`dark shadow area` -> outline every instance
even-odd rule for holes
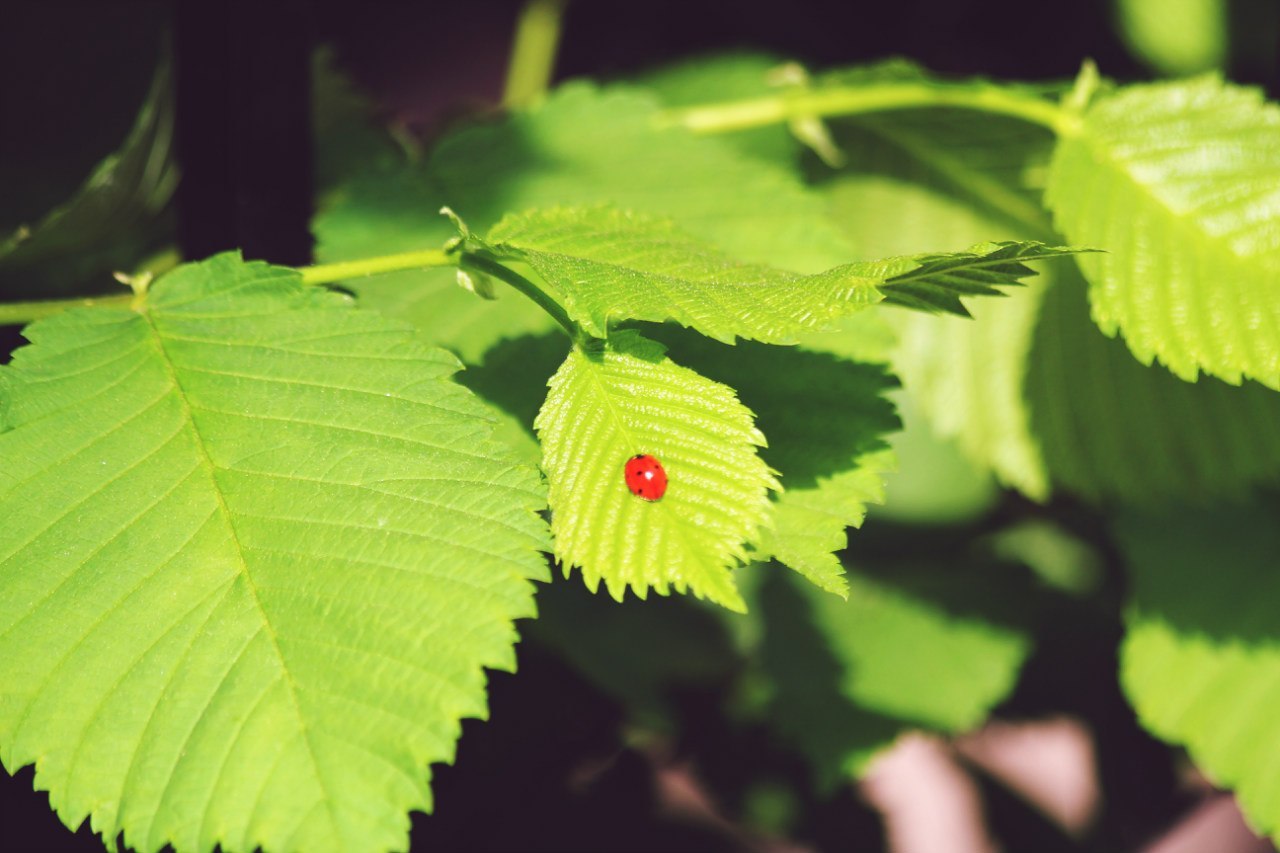
[[[104,841],[92,831],[87,819],[74,833],[64,825],[50,806],[47,792],[33,790],[35,770],[29,765],[12,776],[0,770],[0,830],[3,834],[0,844],[5,850],[22,851],[57,851],[61,853],[103,853]]]
[[[841,685],[849,679],[845,665],[834,657],[816,623],[811,604],[798,592],[783,568],[775,566],[765,574],[757,600],[765,633],[760,650],[760,662],[776,687],[770,709],[775,726],[808,758],[822,786],[834,787],[846,774],[843,762],[852,755],[869,755],[871,751],[887,744],[900,732],[912,726],[909,722],[871,712],[852,703],[841,691]]]
[[[645,851],[672,850],[733,851],[742,849],[719,833],[674,816],[663,816],[656,798],[652,767],[641,753],[623,743],[620,733],[621,709],[544,650],[529,642],[519,647],[519,675],[490,674],[490,721],[466,721],[455,765],[434,768],[435,816],[415,815],[411,842],[414,850],[587,851]]]
[[[816,485],[818,478],[852,468],[857,457],[886,446],[886,437],[901,427],[894,405],[883,395],[899,384],[883,365],[854,362],[823,353],[743,341],[729,347],[673,324],[646,328],[642,331],[665,344],[672,359],[736,390],[741,401],[756,414],[756,424],[770,442],[760,455],[781,474],[784,488],[806,488]]]
[[[539,335],[525,335],[500,342],[486,352],[480,364],[472,366],[456,375],[457,380],[491,404],[512,416],[533,435],[533,422],[546,397],[548,381],[557,370],[569,352],[570,342],[559,329]],[[522,299],[520,294],[507,292],[501,298]]]
[[[559,576],[538,588],[538,618],[524,629],[531,640],[546,646],[645,721],[666,727],[671,709],[671,691],[695,688],[714,693],[728,690],[741,665],[723,624],[705,607],[697,605],[680,596],[652,596],[642,601],[629,594],[622,602],[615,602],[601,589],[591,594],[576,572],[567,579]],[[644,654],[636,654],[638,638],[643,638]]]

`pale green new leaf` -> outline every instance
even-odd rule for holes
[[[830,784],[863,772],[870,758],[906,729],[920,728],[952,733],[977,727],[1012,688],[1031,646],[1029,624],[1036,599],[1026,580],[1012,573],[1012,567],[982,565],[952,557],[934,562],[900,563],[875,569],[849,565],[849,600],[843,601],[764,564],[752,571],[768,574],[750,601],[763,623],[761,640],[750,656],[759,663],[770,693],[769,719],[808,758],[820,780]]]
[[[490,441],[487,409],[449,379],[457,360],[418,341],[407,327],[355,309],[339,294],[302,286],[298,272],[224,255],[180,268],[154,284],[140,309],[71,310],[29,327],[31,341],[0,374],[6,404],[0,456],[0,757],[10,772],[35,761],[37,783],[70,827],[89,817],[96,832],[147,852],[171,844],[180,851],[382,850],[406,846],[410,810],[431,808],[428,763],[452,760],[461,718],[486,715],[484,667],[513,668],[514,619],[534,614],[530,578],[545,577],[546,530],[535,513],[544,503],[537,474]]]
[[[1155,735],[1186,748],[1196,764],[1216,784],[1233,789],[1251,827],[1280,841],[1280,719],[1275,712],[1280,699],[1280,645],[1280,620],[1274,603],[1280,594],[1280,508],[1271,502],[1253,506],[1177,512],[1170,515],[1120,518],[1117,528],[1118,540],[1128,564],[1132,586],[1120,663],[1122,685],[1142,724]]]
[[[550,392],[534,423],[543,447],[543,469],[548,478],[556,554],[567,572],[580,566],[586,585],[594,591],[602,579],[612,596],[620,600],[629,586],[642,599],[651,588],[661,594],[688,591],[737,611],[745,608],[730,569],[748,559],[747,548],[758,542],[760,528],[770,520],[769,490],[780,487],[756,449],[766,443],[749,410],[739,402],[733,391],[669,360],[662,346],[631,331],[620,331],[596,349],[574,348],[549,384]],[[624,467],[629,458],[639,454],[654,455],[664,467],[670,482],[664,498],[650,502],[631,494],[624,481]]]
[[[641,76],[638,81],[669,107],[688,107],[755,97],[778,91],[770,83],[778,69],[787,60],[777,55],[742,52],[703,56],[684,60],[656,69]],[[717,135],[717,139],[765,163],[782,164],[797,161],[802,149],[783,122],[755,128]]]
[[[843,571],[832,553],[846,546],[846,527],[860,525],[869,503],[883,500],[883,473],[894,466],[884,439],[899,426],[893,406],[884,396],[896,383],[881,365],[860,363],[856,357],[811,352],[802,347],[783,348],[744,342],[730,348],[689,331],[669,326],[651,329],[674,361],[738,390],[744,404],[756,414],[756,424],[771,440],[760,453],[767,464],[781,475],[787,490],[773,495],[773,527],[762,530],[762,541],[751,557],[766,560],[770,554],[833,593],[844,594]],[[502,434],[537,461],[541,450],[532,436],[532,424],[543,395],[538,391],[563,360],[568,345],[561,333],[507,341],[486,352],[483,363],[460,374],[460,380],[503,412]]]
[[[605,337],[611,322],[620,320],[675,321],[728,344],[740,337],[775,344],[796,342],[800,333],[832,329],[836,320],[884,300],[917,308],[965,313],[959,296],[999,294],[998,286],[1015,284],[1032,271],[1018,261],[1070,253],[1035,243],[1013,243],[975,247],[973,251],[847,264],[818,274],[802,275],[734,260],[682,234],[672,222],[609,208],[558,208],[509,216],[491,230],[485,243],[471,239],[472,250],[528,265],[556,292],[569,316],[594,336]]]
[[[1215,78],[1131,87],[1097,100],[1084,114],[1078,131],[1063,138],[1054,153],[1046,196],[1058,226],[1068,239],[1104,249],[1107,253],[1079,258],[1090,284],[1093,318],[1108,335],[1122,334],[1135,356],[1146,365],[1156,358],[1181,378],[1191,380],[1202,371],[1236,384],[1246,377],[1280,389],[1280,107],[1265,101],[1258,91],[1224,84]]]
[[[823,201],[787,164],[765,162],[742,153],[727,140],[695,134],[663,121],[657,98],[645,90],[628,85],[598,86],[582,80],[562,85],[536,108],[511,114],[505,121],[477,123],[444,137],[429,158],[429,171],[439,186],[443,200],[481,234],[508,214],[534,207],[607,205],[676,220],[682,231],[737,258],[803,272],[819,271],[848,259],[848,246],[827,218]]]

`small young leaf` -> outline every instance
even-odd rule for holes
[[[1062,139],[1054,154],[1046,196],[1058,226],[1070,240],[1106,249],[1106,253],[1079,258],[1089,282],[1093,318],[1108,335],[1122,334],[1135,357],[1145,365],[1157,358],[1179,377],[1191,381],[1202,371],[1238,385],[1246,377],[1280,389],[1280,147],[1280,109],[1254,90],[1228,85],[1215,78],[1130,87],[1096,101],[1083,117],[1079,132]]]
[[[747,547],[758,542],[760,527],[769,521],[769,490],[780,486],[756,451],[766,440],[732,390],[670,361],[660,345],[632,331],[620,331],[594,351],[575,347],[549,384],[550,391],[535,423],[543,448],[543,467],[549,482],[556,553],[567,572],[577,565],[591,590],[603,579],[611,595],[620,600],[628,586],[643,599],[651,588],[662,594],[687,590],[737,611],[745,608],[729,569],[748,559]],[[631,456],[654,455],[664,467],[670,483],[662,499],[648,502],[631,493],[624,480],[624,467]]]
[[[971,316],[959,297],[976,295],[993,296],[1006,295],[998,288],[1022,284],[1020,279],[1037,275],[1023,262],[1080,253],[1085,250],[1046,246],[1038,241],[993,243],[976,246],[967,251],[921,256],[912,259],[919,267],[890,277],[878,286],[887,303],[901,305],[927,311]]]
[[[140,309],[70,310],[29,327],[30,341],[0,373],[6,405],[0,443],[0,758],[10,772],[35,761],[37,782],[69,827],[91,816],[94,830],[138,849],[223,850],[382,850],[406,846],[410,810],[430,809],[429,763],[452,760],[461,718],[486,715],[484,667],[513,668],[514,619],[533,615],[531,578],[545,578],[546,531],[536,513],[545,504],[537,474],[490,440],[489,411],[450,379],[457,359],[421,344],[409,328],[353,308],[340,294],[303,286],[298,272],[222,255],[177,269],[154,283]]]

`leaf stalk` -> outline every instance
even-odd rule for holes
[[[1062,137],[1078,133],[1079,119],[1077,115],[1047,100],[998,88],[943,88],[923,83],[901,82],[866,86],[786,91],[764,97],[666,110],[659,113],[658,122],[662,127],[681,126],[700,134],[730,132],[789,122],[806,117],[836,117],[908,109],[947,107],[963,108],[1016,117],[1047,128]]]

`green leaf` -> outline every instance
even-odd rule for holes
[[[543,469],[549,481],[556,554],[567,573],[580,566],[586,583],[594,592],[602,578],[610,594],[620,601],[628,586],[643,599],[651,588],[662,594],[688,591],[737,611],[745,608],[729,569],[748,558],[747,547],[758,541],[760,527],[769,520],[769,490],[781,488],[756,450],[766,441],[733,391],[669,360],[662,346],[631,331],[614,332],[608,343],[588,352],[576,346],[549,383],[550,391],[535,423],[543,449]],[[624,463],[637,454],[651,454],[661,462],[670,480],[663,499],[651,502],[631,494],[623,480]]]
[[[682,231],[737,258],[803,272],[822,270],[848,258],[848,246],[826,217],[824,203],[786,164],[768,163],[741,153],[727,140],[695,135],[681,127],[659,127],[659,101],[650,93],[632,86],[601,86],[575,81],[558,88],[540,107],[512,114],[506,121],[474,124],[444,138],[430,156],[429,167],[445,202],[482,234],[507,214],[535,207],[607,205],[676,220]]]
[[[764,632],[756,653],[771,693],[769,717],[808,759],[821,780],[829,784],[862,772],[870,758],[908,727],[957,732],[977,726],[1012,688],[1031,646],[1027,626],[1030,594],[1026,583],[1009,574],[1009,567],[986,566],[952,558],[935,562],[903,563],[877,568],[849,566],[849,600],[843,601],[764,565],[755,570],[765,575],[757,594]]]
[[[654,70],[641,76],[638,81],[669,107],[686,107],[756,97],[777,90],[769,81],[774,72],[786,61],[782,57],[758,53],[736,52],[727,54],[703,56],[681,61]],[[783,123],[720,135],[717,139],[744,153],[773,164],[795,162],[802,148]]]
[[[513,668],[514,619],[533,615],[531,578],[545,578],[546,529],[535,514],[544,503],[537,475],[490,441],[487,409],[447,378],[458,366],[452,355],[422,345],[408,328],[352,308],[343,295],[303,286],[297,272],[223,255],[178,269],[155,283],[139,310],[72,310],[29,327],[31,341],[0,374],[7,393],[0,467],[0,755],[9,771],[35,761],[37,782],[69,827],[90,816],[95,831],[145,851],[170,843],[178,850],[381,850],[406,846],[410,810],[431,808],[427,764],[452,760],[461,718],[486,715],[484,667]]]
[[[1280,525],[1276,525],[1277,507],[1274,502],[1252,506],[1121,518],[1116,525],[1117,538],[1126,558],[1132,584],[1120,661],[1122,684],[1143,725],[1155,735],[1186,748],[1195,762],[1216,784],[1233,788],[1252,828],[1280,840],[1280,795],[1275,768],[1280,760],[1280,722],[1275,714],[1280,627],[1274,602],[1280,594],[1280,575],[1276,571],[1276,556],[1280,551]]]
[[[970,305],[977,322],[912,315],[894,316],[901,340],[891,363],[938,433],[955,438],[973,461],[991,470],[1001,482],[1041,501],[1057,486],[1096,501],[1163,502],[1244,494],[1250,485],[1280,478],[1280,398],[1251,383],[1236,390],[1208,377],[1193,385],[1134,362],[1121,342],[1106,339],[1090,322],[1078,273],[1065,265],[1052,265],[1046,276],[1008,300],[977,300]],[[1032,205],[1045,139],[1008,122],[979,129],[959,115],[895,119],[889,130],[842,126],[840,140],[855,163],[825,184],[839,220],[854,242],[898,252],[918,251],[926,238],[955,249],[985,234],[1005,239],[1053,238]],[[883,169],[883,177],[864,172]]]
[[[1223,68],[1228,52],[1228,0],[1112,0],[1119,33],[1132,51],[1149,66],[1165,76],[1181,76],[1215,70]]]
[[[697,137],[683,129],[657,127],[658,102],[642,89],[574,83],[558,88],[541,105],[500,120],[469,125],[444,137],[425,162],[360,170],[331,194],[314,223],[318,257],[326,263],[441,245],[453,232],[437,211],[448,204],[482,234],[508,212],[558,205],[610,204],[644,213],[675,217],[681,228],[742,258],[802,270],[819,270],[847,259],[850,250],[827,219],[824,202],[788,168],[740,154],[727,140]],[[485,304],[457,288],[451,272],[439,270],[380,276],[346,283],[366,305],[415,323],[436,343],[454,350],[470,364],[498,341],[552,328],[551,320],[523,297],[499,289],[497,302]]]
[[[902,421],[902,430],[890,438],[890,446],[899,463],[886,487],[885,502],[868,507],[870,517],[899,524],[952,526],[975,522],[991,510],[999,497],[997,488],[987,468],[977,466],[953,443],[938,437],[918,409],[918,403],[903,389],[891,395]]]
[[[889,277],[879,287],[887,303],[936,312],[972,316],[960,300],[961,296],[1006,296],[999,288],[1023,284],[1020,279],[1038,274],[1022,262],[1080,253],[1086,250],[1047,246],[1037,241],[992,243],[976,246],[969,251],[920,256],[912,259],[918,268]]]
[[[1133,360],[1122,341],[1105,337],[1089,320],[1084,283],[1075,274],[1057,281],[1046,291],[1028,365],[1026,390],[1031,426],[1053,482],[1092,501],[1153,505],[1244,497],[1257,486],[1280,481],[1280,394],[1250,381],[1237,388],[1206,375],[1194,383],[1183,382],[1159,366],[1145,367]]]
[[[1146,365],[1157,358],[1179,377],[1192,381],[1201,370],[1236,385],[1246,377],[1280,389],[1280,303],[1275,285],[1280,278],[1280,109],[1256,91],[1226,84],[1212,77],[1183,82],[1130,87],[1096,101],[1083,116],[1079,131],[1060,141],[1051,165],[1046,196],[1058,226],[1069,240],[1106,249],[1107,253],[1079,258],[1090,285],[1093,318],[1109,336],[1121,333],[1136,358]]]
[[[559,208],[509,216],[492,229],[485,242],[469,239],[470,250],[503,260],[528,264],[560,299],[569,316],[596,337],[605,337],[611,321],[630,319],[657,322],[671,319],[727,344],[739,337],[771,343],[794,343],[802,332],[830,330],[838,319],[884,299],[925,310],[966,313],[959,296],[1000,294],[999,286],[1018,284],[1018,278],[1034,273],[1018,260],[1050,257],[1076,251],[1045,247],[1037,243],[1014,243],[974,247],[975,251],[849,264],[811,275],[800,275],[757,265],[740,263],[681,234],[672,223],[610,208]]]
[[[1026,398],[1029,358],[1042,302],[1053,280],[1043,280],[1008,300],[985,300],[973,305],[973,321],[949,317],[904,316],[899,323],[900,345],[891,362],[939,435],[954,439],[969,458],[990,471],[1001,484],[1015,488],[1035,500],[1045,500],[1051,492],[1051,480],[1037,435],[1032,431],[1030,407]],[[1049,274],[1062,275],[1062,269]]]
[[[831,200],[834,217],[864,255],[873,252],[911,253],[927,248],[958,249],[981,239],[1053,238],[1032,181],[1052,139],[1043,130],[1020,122],[951,110],[928,110],[909,114],[869,117],[837,125],[839,142],[849,154],[850,167],[828,177],[823,188]],[[1047,496],[1050,482],[1029,422],[1023,391],[1027,357],[1046,282],[1043,278],[1010,299],[974,301],[970,307],[975,321],[901,313],[892,318],[900,339],[891,360],[915,405],[940,437],[955,440],[968,457],[1002,482],[1038,499]],[[1065,274],[1060,264],[1047,271],[1049,280]]]
[[[895,461],[885,439],[900,426],[894,407],[884,396],[897,382],[882,366],[795,348],[780,348],[750,343],[727,347],[694,334],[667,328],[659,338],[677,359],[716,380],[739,389],[744,404],[756,413],[756,423],[769,438],[769,446],[760,452],[766,463],[780,475],[786,490],[774,495],[773,525],[765,530],[753,556],[758,560],[773,558],[795,570],[826,591],[843,596],[848,594],[842,568],[834,553],[847,545],[846,528],[862,524],[869,503],[884,501],[884,473],[894,468]]]
[[[84,288],[94,275],[102,276],[99,285],[112,285],[108,274],[116,269],[133,267],[156,242],[155,223],[174,193],[178,177],[174,156],[174,120],[170,64],[167,59],[160,64],[130,132],[117,151],[100,161],[75,195],[43,216],[38,223],[23,225],[0,239],[0,296],[30,298],[36,288],[48,293],[65,293]]]
[[[379,310],[383,314],[413,323],[432,343],[452,350],[466,363],[477,363],[488,349],[503,340],[554,328],[552,319],[522,295],[505,288],[496,291],[496,300],[482,300],[458,286],[454,269],[438,269],[390,273],[344,282],[358,297],[362,305]],[[440,195],[427,176],[403,166],[368,173],[341,186],[312,225],[317,237],[317,257],[326,262],[357,259],[440,246],[457,234],[448,220],[439,215]]]

